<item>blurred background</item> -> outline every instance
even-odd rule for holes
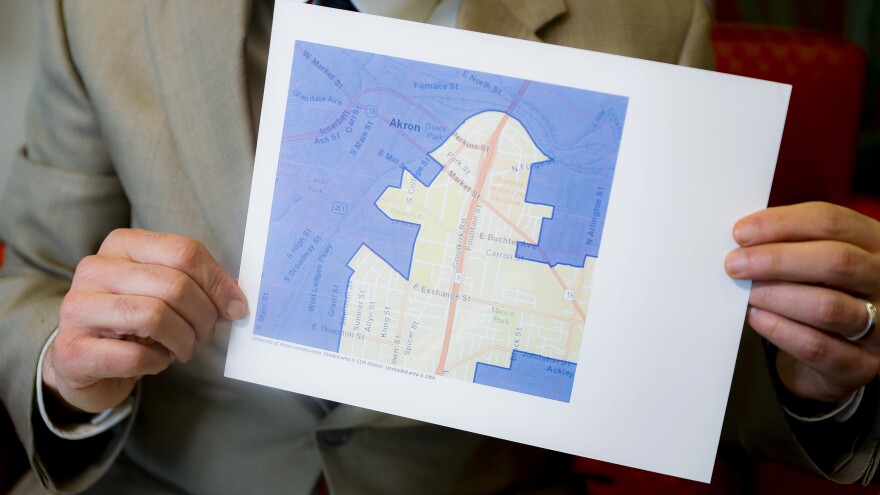
[[[811,200],[824,200],[844,204],[880,220],[880,0],[706,0],[717,19],[712,35],[720,71],[793,84],[793,92],[770,204],[783,204]],[[842,486],[769,462],[752,459],[735,450],[721,448],[712,485],[704,485],[585,459],[575,459],[576,468],[589,493],[596,495],[653,494],[764,494],[795,493],[809,495],[880,494],[880,488]],[[24,110],[33,78],[38,29],[36,2],[29,0],[0,0],[0,191],[16,149],[22,144],[24,133]],[[0,495],[4,492],[26,467],[24,456],[0,406]]]
[[[752,76],[794,84],[792,106],[799,104],[809,107],[814,104],[795,100],[804,95],[816,100],[815,104],[823,108],[843,110],[843,115],[790,114],[785,133],[801,137],[808,120],[832,133],[828,136],[844,140],[835,142],[821,138],[817,128],[812,132],[828,145],[847,147],[855,140],[853,164],[845,152],[838,156],[843,162],[827,163],[814,167],[811,161],[828,156],[823,154],[813,159],[806,153],[800,156],[801,166],[796,168],[814,173],[817,168],[843,168],[853,166],[854,172],[847,182],[834,187],[848,187],[852,193],[880,197],[880,0],[713,0],[717,23],[714,35],[720,70],[728,72],[748,71]],[[758,26],[766,29],[764,39],[753,34],[741,36],[737,52],[730,47],[736,36],[725,30],[736,26]],[[802,199],[789,197],[788,191],[774,191],[775,200]],[[857,125],[854,136],[848,133],[852,125]],[[876,219],[880,210],[871,210]],[[839,133],[840,127],[844,127],[847,133]],[[836,200],[835,196],[818,198]],[[830,118],[821,122],[815,117]],[[802,118],[800,122],[794,121],[792,117]]]

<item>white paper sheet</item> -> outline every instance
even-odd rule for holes
[[[226,376],[424,421],[704,482],[710,480],[750,286],[730,280],[722,261],[735,244],[730,233],[735,220],[766,205],[790,93],[788,86],[651,62],[280,1],[277,5],[240,278],[251,305],[251,315],[233,325]]]

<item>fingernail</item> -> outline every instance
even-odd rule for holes
[[[740,223],[735,227],[733,235],[736,242],[741,245],[745,245],[751,243],[757,236],[757,228],[751,221],[745,221]]]
[[[227,309],[227,313],[230,318],[234,320],[244,317],[247,311],[247,306],[245,302],[239,299],[232,299],[229,303]]]
[[[732,276],[737,276],[746,271],[748,261],[746,255],[739,251],[733,251],[728,256],[725,264],[728,272]]]

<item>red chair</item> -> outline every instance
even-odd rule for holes
[[[880,203],[877,199],[852,194],[860,125],[864,104],[867,59],[862,49],[841,39],[812,32],[730,24],[717,24],[712,36],[717,58],[717,71],[791,84],[793,89],[770,200],[771,206],[816,200],[827,201],[847,206],[880,220]]]

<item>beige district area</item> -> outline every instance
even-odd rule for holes
[[[362,246],[349,263],[354,272],[349,285],[339,353],[417,371],[472,381],[477,361],[508,368],[513,349],[577,363],[595,258],[588,258],[584,269],[515,259],[516,241],[536,243],[543,218],[552,216],[552,207],[524,202],[531,165],[547,160],[518,121],[502,112],[484,112],[466,120],[432,156],[445,167],[429,187],[425,187],[406,171],[400,188],[388,188],[375,204],[392,219],[420,224],[409,282],[366,246]]]

